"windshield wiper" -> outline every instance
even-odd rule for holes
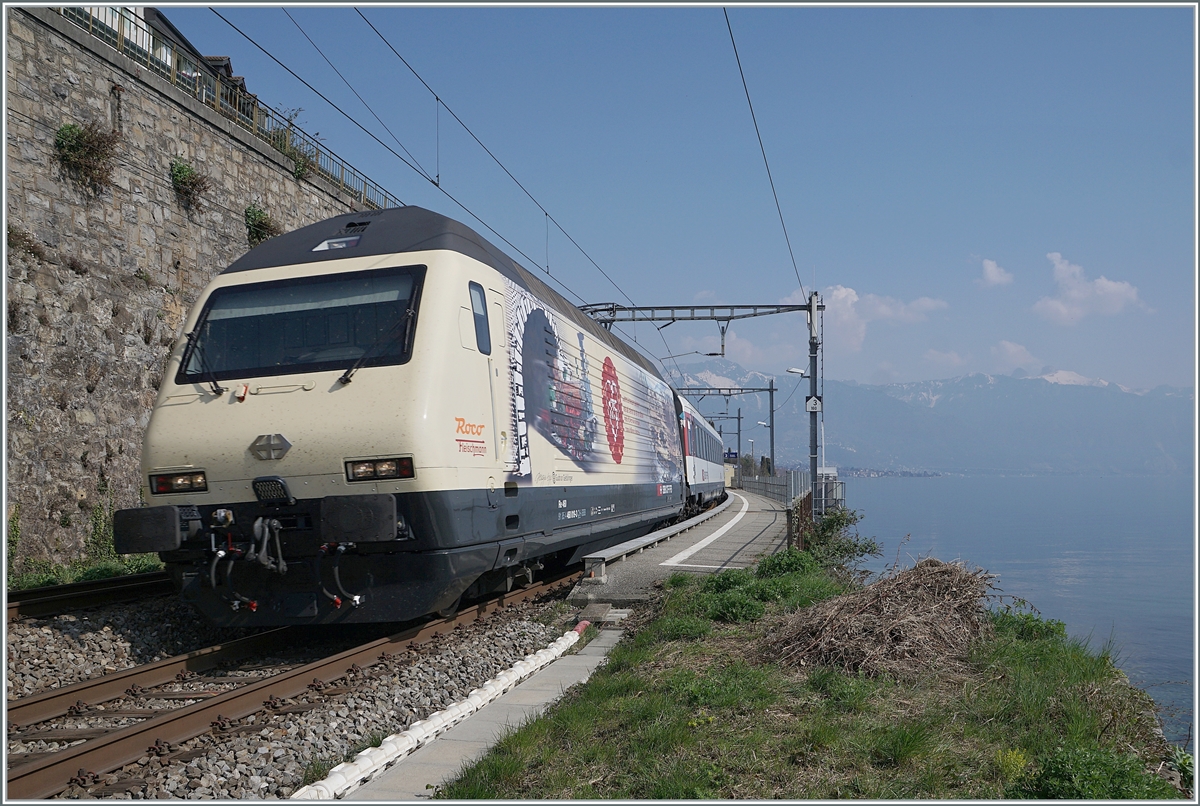
[[[337,380],[342,384],[349,384],[352,379],[352,375],[356,372],[375,349],[385,343],[389,345],[395,341],[396,331],[400,326],[410,322],[415,315],[415,310],[410,307],[405,312],[387,331],[379,336],[363,353]],[[407,328],[403,333],[408,333]]]
[[[198,337],[195,331],[186,334],[189,344],[189,349],[182,358],[182,362],[185,367],[191,354],[195,354],[200,364],[201,372],[200,382],[205,382],[205,374],[215,396],[220,397],[227,389],[218,385],[214,375],[208,368],[203,349],[199,345]]]

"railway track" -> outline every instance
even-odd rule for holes
[[[186,760],[179,744],[206,733],[237,732],[236,721],[266,709],[279,713],[311,706],[283,702],[313,692],[329,695],[347,690],[333,684],[367,673],[372,665],[516,602],[544,595],[574,580],[575,572],[462,609],[452,617],[434,620],[312,662],[287,665],[271,676],[243,674],[204,675],[229,663],[283,651],[293,644],[297,628],[282,628],[34,695],[7,704],[9,740],[77,742],[57,751],[8,755],[7,796],[16,799],[49,798],[76,783],[87,787],[97,783],[100,776],[148,755],[166,760]],[[136,719],[136,723],[114,727],[64,727],[47,724],[68,717],[86,720]],[[168,705],[148,707],[150,702],[164,702]]]
[[[11,622],[23,617],[41,617],[57,615],[68,611],[137,600],[154,596],[174,593],[174,588],[166,572],[149,573],[129,575],[94,581],[51,586],[7,592],[7,621]]]

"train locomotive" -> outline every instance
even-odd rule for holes
[[[400,621],[451,610],[461,599],[530,582],[544,568],[576,563],[588,552],[637,536],[724,495],[720,439],[701,415],[669,387],[650,361],[587,317],[552,289],[464,224],[425,209],[406,207],[342,215],[265,241],[220,273],[198,298],[170,355],[144,439],[142,459],[143,506],[114,513],[114,546],[119,553],[157,552],[183,598],[216,625],[242,626]]]

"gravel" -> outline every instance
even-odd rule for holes
[[[121,799],[201,799],[286,798],[303,784],[324,778],[324,770],[466,696],[472,689],[557,639],[570,625],[561,604],[551,603],[513,606],[364,670],[363,674],[334,684],[345,693],[325,695],[314,692],[284,703],[313,705],[302,713],[261,712],[234,723],[231,730],[210,733],[180,745],[164,758],[147,756],[121,770],[99,777],[102,785],[137,778],[146,782],[130,791],[92,792],[73,784],[59,798],[101,797]],[[181,603],[165,600],[149,619],[126,606],[10,625],[8,640],[8,686],[20,696],[99,673],[197,649],[229,637],[231,631],[207,627]],[[8,741],[9,753],[53,749],[55,743]],[[144,707],[151,699],[121,700],[123,707]],[[114,722],[94,720],[88,726],[110,725]],[[69,659],[73,656],[83,662],[77,668]]]
[[[219,642],[252,634],[256,630],[216,628],[204,621],[186,604],[173,597],[158,597],[133,605],[121,604],[42,619],[29,618],[9,624],[7,634],[6,696],[10,700],[66,685],[99,675],[113,672],[203,648]]]

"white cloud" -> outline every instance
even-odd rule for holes
[[[761,365],[779,356],[747,339],[740,337],[736,331],[730,329],[725,336],[725,357],[747,367]],[[718,353],[722,347],[719,335],[697,337],[687,336],[669,342],[674,353],[681,357],[694,351],[701,354]],[[688,360],[694,360],[690,354]],[[696,360],[702,356],[694,356]]]
[[[696,293],[693,298],[693,302],[696,303],[710,302],[716,304],[717,296],[715,292],[709,289],[705,289]]]
[[[1058,251],[1047,254],[1054,267],[1053,274],[1060,291],[1056,297],[1043,297],[1034,304],[1033,310],[1049,320],[1059,324],[1074,324],[1088,314],[1095,313],[1111,315],[1119,313],[1128,305],[1132,304],[1147,308],[1139,301],[1137,289],[1128,282],[1108,280],[1104,275],[1093,281],[1087,279],[1081,266],[1067,262]]]
[[[832,331],[839,344],[854,352],[861,350],[866,335],[867,323],[874,321],[880,321],[906,324],[925,321],[928,313],[949,307],[944,300],[922,297],[907,303],[890,297],[868,294],[860,297],[854,289],[836,285],[826,289],[824,297],[826,324]]]
[[[1026,347],[1003,339],[995,346],[990,349],[996,361],[999,372],[1007,373],[1019,367],[1023,369],[1040,366],[1043,362],[1031,354]]]
[[[862,299],[861,314],[870,321],[891,321],[903,323],[913,323],[926,320],[927,313],[948,307],[947,303],[943,300],[921,297],[908,303],[889,297],[883,297],[868,293]]]
[[[984,287],[991,287],[1010,284],[1013,280],[1013,275],[998,265],[995,261],[988,259],[982,260],[983,268],[982,276],[975,281]]]
[[[852,289],[837,285],[825,290],[825,318],[838,343],[853,351],[860,351],[865,338],[867,321],[857,311],[855,307],[859,301],[858,294]]]
[[[949,368],[956,368],[965,364],[967,359],[959,355],[956,351],[944,352],[932,349],[928,349],[924,355],[925,360],[939,366]]]

